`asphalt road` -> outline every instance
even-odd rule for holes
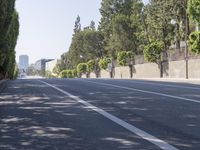
[[[196,84],[164,82],[155,81],[133,80],[75,79],[21,79],[13,81],[9,81],[6,87],[0,94],[0,150],[200,150],[200,85]]]

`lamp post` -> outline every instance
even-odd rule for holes
[[[187,11],[185,13],[185,18],[186,16],[185,21],[185,61],[186,71],[185,75],[187,76],[185,76],[187,80],[188,78],[188,53],[189,55],[187,42],[188,38],[188,20]],[[187,0],[185,0],[185,5],[187,10],[187,1]]]
[[[184,7],[182,4],[182,6],[185,10],[185,40],[184,38],[185,44],[185,69],[186,67],[185,74],[185,78],[188,79],[188,71],[189,73],[188,69],[189,71],[188,67],[189,69],[188,64],[189,54],[187,41],[188,39],[188,29],[189,31],[188,26],[188,22],[187,7],[187,0],[184,1]],[[171,21],[171,24],[175,25],[176,23],[176,22],[173,18]]]

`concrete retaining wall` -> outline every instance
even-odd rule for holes
[[[143,64],[139,64],[134,66],[135,68],[135,73],[133,74],[133,78],[159,78],[160,76],[160,71],[158,65],[154,63],[147,63]]]
[[[133,78],[159,78],[160,76],[160,70],[157,64],[153,63],[146,63],[142,64],[138,64],[134,66],[134,69]],[[180,60],[182,61],[169,61],[169,66],[167,71],[168,75],[164,75],[166,79],[167,78],[185,78],[186,70],[185,60]],[[188,62],[189,78],[200,78],[200,59],[190,59]],[[129,66],[126,67],[116,67],[115,70],[115,77],[113,78],[119,79],[121,78],[126,79],[130,78]],[[101,78],[110,78],[110,75],[108,71],[104,70],[102,70],[101,73]],[[95,78],[95,74],[93,73],[91,73],[90,77],[93,78]]]
[[[181,61],[170,61],[169,64],[169,78],[185,78],[186,74],[186,68],[185,61],[183,60]]]
[[[191,59],[190,61],[189,59],[188,68],[189,72],[188,75],[189,73],[189,78],[200,78],[200,59]]]

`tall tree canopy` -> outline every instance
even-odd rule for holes
[[[197,22],[198,28],[199,31],[200,29],[200,1],[198,0],[189,0],[188,3],[188,11],[190,15],[190,16],[193,20]]]
[[[149,4],[144,5],[142,0],[102,0],[100,9],[101,17],[97,31],[95,26],[95,22],[93,21],[87,26],[81,29],[80,17],[76,17],[74,32],[69,50],[62,56],[61,64],[64,63],[63,67],[67,69],[72,68],[76,68],[76,65],[83,62],[85,63],[91,60],[99,59],[104,60],[112,60],[112,64],[117,61],[117,54],[122,54],[128,52],[138,55],[139,54],[143,54],[148,61],[162,64],[168,61],[168,50],[170,46],[176,44],[176,49],[173,51],[180,50],[180,41],[186,41],[191,31],[194,30],[194,24],[190,20],[192,19],[199,23],[199,0],[149,0]],[[193,43],[193,47],[199,47],[199,42],[195,42],[189,41]],[[200,35],[194,34],[197,40]],[[189,18],[188,11],[191,17]],[[193,36],[189,39],[194,39]],[[108,67],[105,64],[104,67]]]
[[[94,21],[91,21],[90,25],[86,27],[82,30],[81,29],[80,17],[78,17],[75,22],[75,26],[74,33],[72,39],[71,45],[70,46],[68,52],[65,53],[61,55],[61,59],[62,60],[58,61],[57,67],[60,68],[56,70],[60,70],[76,68],[79,63],[85,63],[89,61],[90,60],[94,60],[98,58],[102,58],[105,54],[104,48],[103,45],[103,36],[101,32],[96,30],[95,23]]]
[[[139,25],[142,25],[142,13],[143,5],[142,0],[125,0],[127,1],[121,0],[102,0],[100,11],[102,17],[100,22],[99,29],[103,34],[105,41],[105,49],[111,57],[116,58],[116,56],[117,52],[122,51],[132,51],[135,53],[139,53],[139,43],[141,43],[139,39],[140,35],[140,33],[139,33],[143,27]]]
[[[15,10],[15,0],[1,0],[0,3],[0,78],[13,78],[14,74],[15,64],[15,48],[19,32],[19,27],[18,14]]]

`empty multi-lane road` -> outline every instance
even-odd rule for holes
[[[0,93],[0,150],[200,150],[200,84],[178,83],[140,80],[125,80],[81,79],[20,79],[8,82],[6,88]]]

